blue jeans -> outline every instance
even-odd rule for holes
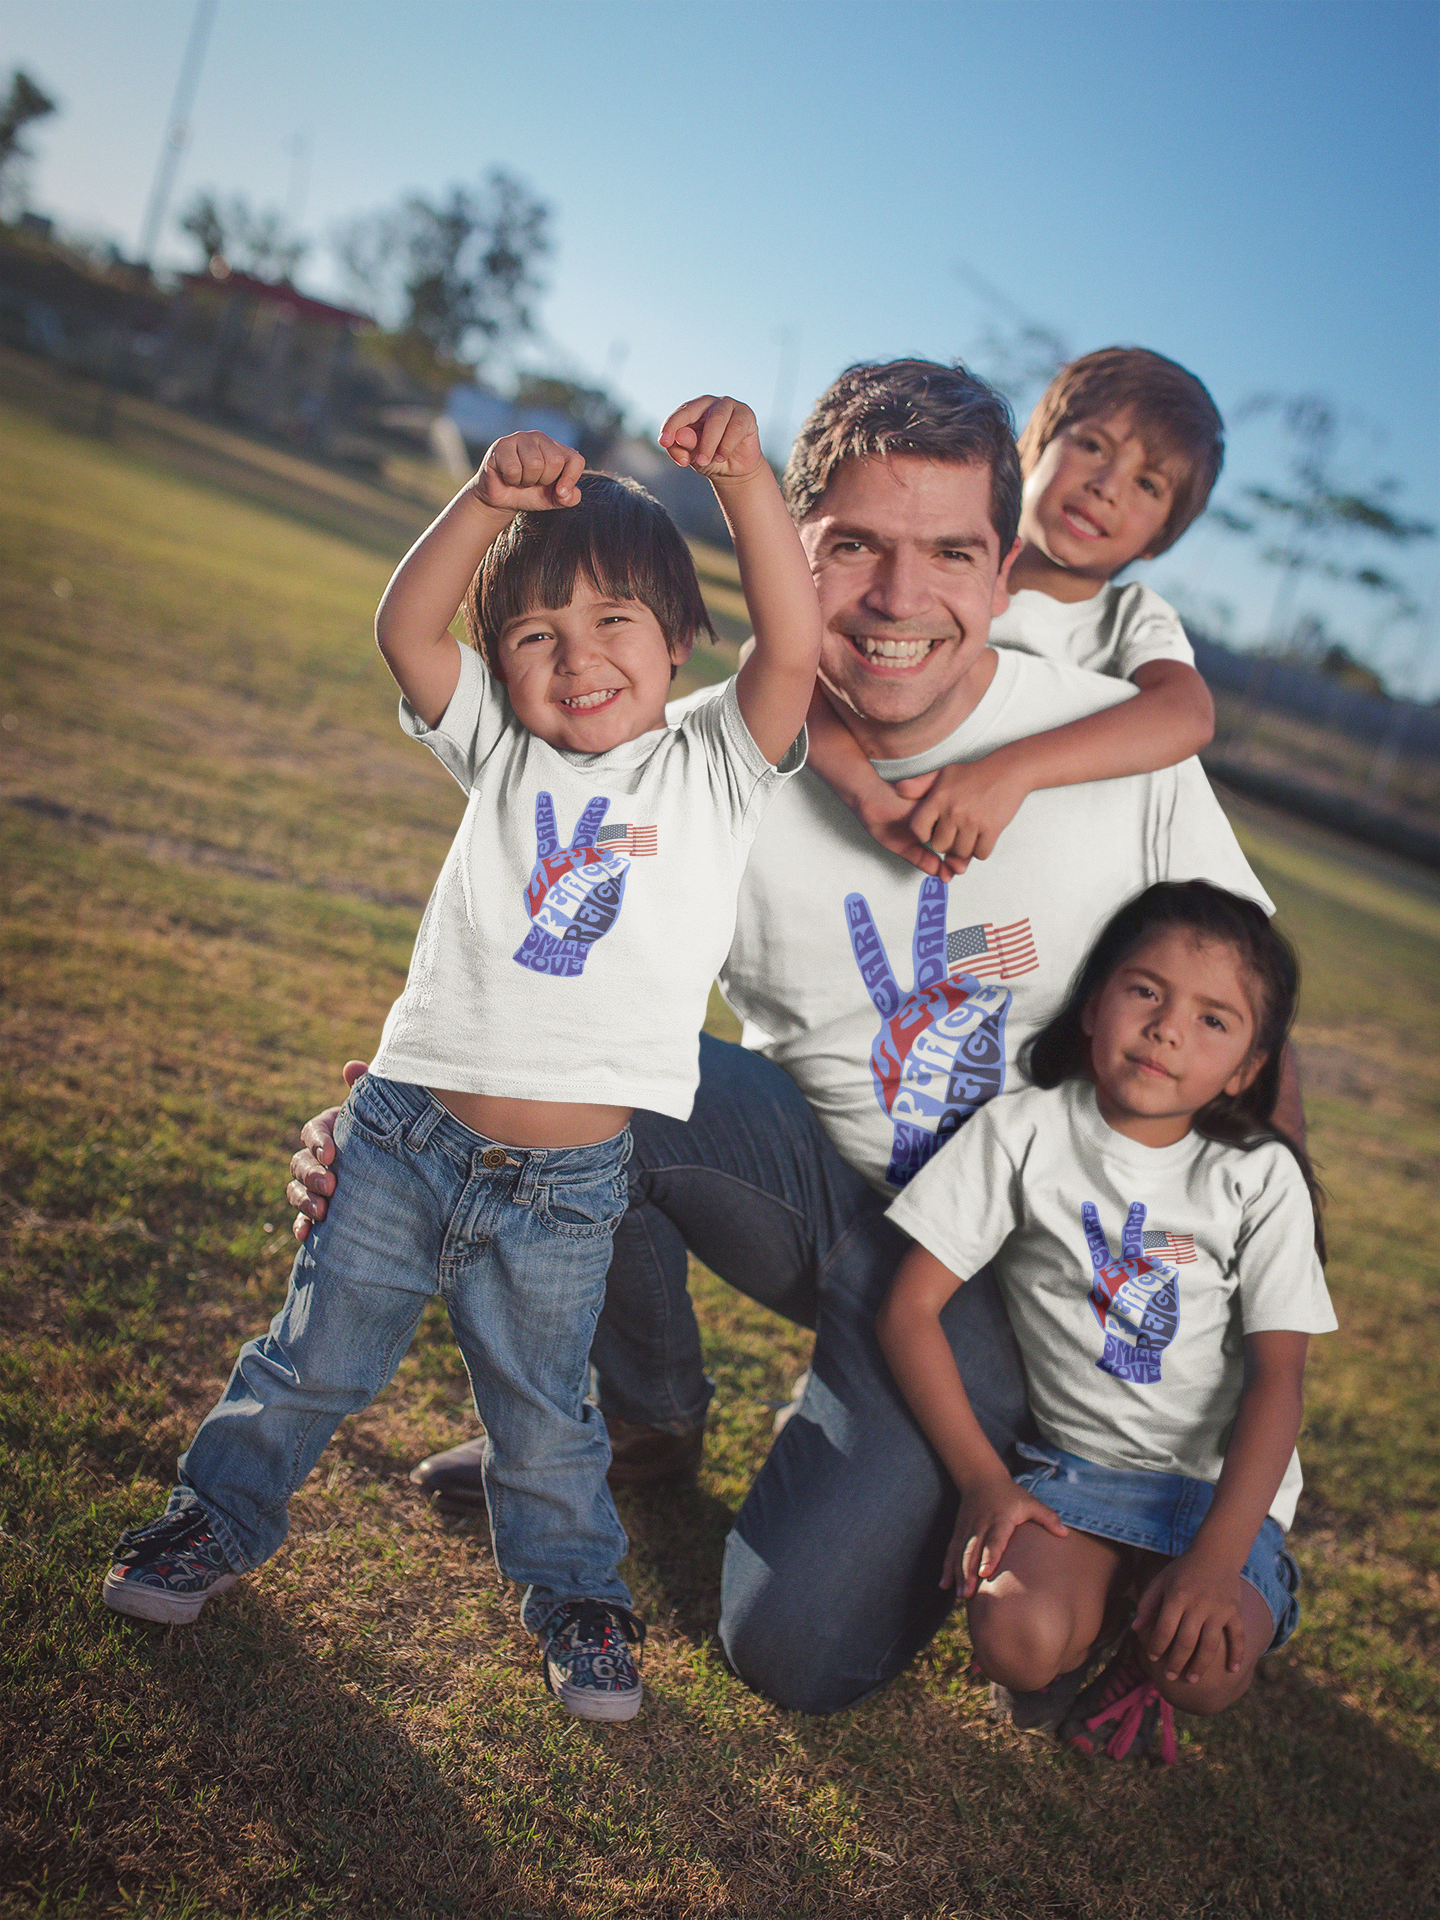
[[[874,1334],[874,1317],[909,1241],[883,1218],[887,1201],[837,1155],[790,1076],[754,1052],[701,1036],[701,1086],[688,1124],[637,1111],[630,1208],[616,1233],[607,1297],[592,1352],[601,1406],[614,1415],[679,1432],[701,1424],[710,1391],[702,1370],[699,1331],[686,1289],[686,1248],[748,1297],[817,1332],[808,1388],[761,1469],[728,1538],[722,1578],[720,1640],[741,1679],[785,1706],[819,1714],[850,1706],[892,1680],[937,1630],[952,1601],[937,1582],[958,1506],[957,1492],[893,1383]],[[1015,1441],[1034,1437],[1020,1356],[993,1277],[987,1271],[960,1288],[941,1318],[985,1433],[1013,1468]]]
[[[501,1147],[466,1128],[423,1088],[366,1076],[352,1093],[335,1127],[339,1181],[328,1215],[297,1254],[285,1303],[265,1336],[242,1347],[226,1389],[179,1463],[180,1498],[198,1498],[234,1571],[249,1570],[273,1554],[287,1535],[289,1498],[315,1465],[341,1418],[368,1405],[391,1379],[430,1296],[444,1298],[487,1434],[484,1471],[496,1563],[507,1577],[527,1587],[522,1615],[533,1632],[562,1601],[587,1597],[630,1605],[630,1593],[615,1570],[628,1545],[604,1480],[611,1455],[602,1418],[586,1402],[589,1346],[604,1294],[613,1230],[625,1207],[628,1132],[594,1146],[544,1151]]]

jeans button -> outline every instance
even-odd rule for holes
[[[482,1163],[486,1168],[495,1169],[507,1164],[509,1157],[503,1148],[496,1146],[492,1146],[484,1151],[481,1157]]]

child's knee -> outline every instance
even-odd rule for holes
[[[967,1607],[969,1631],[976,1662],[989,1679],[1020,1693],[1039,1690],[1076,1661],[1069,1659],[1074,1623],[1050,1608],[1025,1604],[982,1592],[977,1593]]]

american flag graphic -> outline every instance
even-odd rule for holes
[[[949,931],[946,938],[947,975],[969,974],[979,979],[995,978],[1011,979],[1034,970],[1039,966],[1029,917],[999,928],[987,923]]]
[[[654,825],[642,826],[615,823],[602,826],[596,833],[596,844],[624,851],[636,858],[656,856],[658,852],[658,827]]]
[[[1193,1235],[1184,1235],[1163,1231],[1145,1231],[1143,1235],[1143,1248],[1147,1251],[1155,1251],[1167,1256],[1178,1264],[1195,1263],[1196,1253]]]

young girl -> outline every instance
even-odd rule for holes
[[[806,560],[746,406],[705,395],[670,416],[660,444],[711,479],[732,531],[758,648],[723,696],[671,729],[664,716],[674,670],[708,622],[693,564],[678,528],[642,488],[585,470],[579,453],[532,431],[505,437],[397,569],[377,612],[376,639],[404,695],[400,718],[466,788],[470,802],[419,929],[406,987],[334,1132],[344,1179],[325,1221],[296,1257],[288,1297],[266,1336],[242,1347],[228,1386],[184,1457],[166,1515],[121,1537],[102,1591],[110,1608],[154,1621],[184,1622],[282,1544],[288,1504],[343,1416],[367,1405],[391,1378],[430,1296],[444,1297],[486,1427],[485,1485],[496,1564],[525,1590],[521,1617],[541,1643],[544,1680],[571,1712],[590,1719],[628,1720],[642,1701],[634,1646],[644,1638],[618,1567],[627,1545],[605,1483],[610,1453],[602,1418],[587,1402],[589,1355],[616,1226],[626,1206],[630,1114],[637,1105],[688,1119],[698,1077],[698,1038],[710,985],[730,943],[744,861],[764,810],[804,757],[803,723],[819,655],[820,611]],[[463,597],[477,649],[462,648],[448,631]]]
[[[1295,957],[1258,906],[1200,881],[1154,885],[1121,910],[1101,933],[1064,1007],[1030,1046],[1031,1088],[989,1103],[912,1181],[889,1214],[915,1241],[880,1314],[879,1337],[896,1380],[962,1493],[941,1580],[965,1598],[977,1664],[1002,1690],[1044,1697],[1027,1721],[1084,1751],[1144,1752],[1159,1731],[1163,1759],[1174,1760],[1172,1706],[1215,1714],[1244,1694],[1261,1653],[1285,1643],[1298,1621],[1298,1570],[1283,1544],[1301,1482],[1296,1444],[1307,1337],[1337,1326],[1323,1280],[1315,1182],[1304,1153],[1272,1126],[1281,1051],[1298,990]],[[1020,1447],[1030,1466],[1013,1479],[975,1422],[939,1320],[960,1281],[993,1259],[1022,1351],[1041,1445]],[[1088,1688],[1086,1670],[1111,1644],[1138,1581],[1134,1622],[1111,1663]]]

